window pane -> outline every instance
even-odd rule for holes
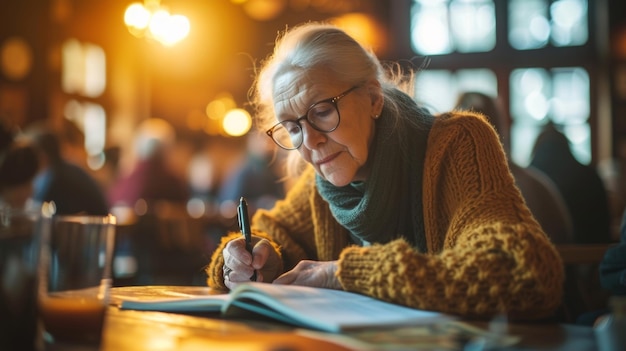
[[[587,0],[556,0],[550,4],[548,0],[511,0],[509,4],[509,42],[513,48],[521,50],[533,49],[545,47],[549,42],[555,46],[573,46],[586,44],[588,37],[588,5]]]
[[[458,70],[456,74],[457,82],[457,95],[463,92],[469,91],[480,92],[492,96],[498,96],[497,81],[495,73],[489,69],[464,69],[462,70]]]
[[[554,46],[571,46],[582,45],[586,43],[588,38],[588,25],[587,21],[588,15],[588,5],[586,0],[560,0],[555,2],[551,5],[550,10],[552,21],[552,42]]]
[[[588,73],[582,68],[557,68],[552,70],[553,80],[553,95],[551,103],[552,120],[558,124],[573,124],[586,123],[590,114],[590,85]]]
[[[494,72],[488,69],[464,69],[454,73],[446,70],[427,70],[419,73],[416,80],[416,88],[417,100],[429,109],[431,113],[439,113],[448,111],[454,108],[458,97],[462,92],[471,91],[481,92],[493,96],[497,95],[497,80]]]
[[[550,34],[550,25],[547,18],[548,10],[548,6],[546,0],[510,0],[509,5],[509,42],[513,48],[521,50],[539,48],[543,47],[547,44]]]
[[[511,151],[510,158],[517,164],[524,167],[528,166],[530,164],[532,149],[539,133],[541,131],[540,127],[533,125],[526,125],[513,122],[510,133],[511,141]]]
[[[495,46],[496,41],[495,22],[495,9],[492,1],[478,0],[470,1],[453,1],[450,5],[450,14],[452,29],[453,40],[457,51],[462,52],[484,52],[492,50]]]
[[[61,86],[63,91],[69,94],[80,93],[84,87],[85,77],[85,65],[81,43],[73,38],[63,43],[62,50],[62,65]]]
[[[517,69],[512,72],[510,80],[511,102],[511,107],[512,117],[515,123],[527,125],[543,125],[549,111],[549,99],[551,95],[551,81],[548,72],[543,69],[531,68],[529,69]]]
[[[495,46],[496,41],[495,22],[495,6],[492,0],[414,0],[411,17],[411,42],[414,51],[421,54],[446,54],[454,51],[463,52],[484,52],[492,50]]]
[[[62,66],[61,87],[64,92],[70,94],[77,94],[89,97],[98,97],[103,93],[106,87],[106,59],[104,51],[101,47],[92,44],[82,43],[75,39],[70,39],[63,43],[62,50]]]
[[[587,123],[580,123],[582,124],[565,125],[562,132],[566,135],[570,142],[570,147],[575,158],[580,162],[584,164],[590,164],[591,160],[591,134],[590,125]]]
[[[88,155],[92,156],[102,153],[104,150],[106,139],[106,112],[101,105],[88,102],[80,102],[76,100],[69,100],[64,107],[64,114],[67,119],[76,124],[83,133],[85,137],[84,145]]]
[[[104,109],[100,105],[91,103],[84,103],[84,123],[85,147],[89,155],[96,155],[102,153],[104,150],[106,139],[106,114]]]
[[[84,44],[83,47],[84,51],[85,71],[85,80],[83,90],[83,95],[90,97],[98,97],[103,93],[106,87],[106,59],[104,51],[101,47],[91,44]]]
[[[454,104],[454,99],[452,95],[456,95],[454,91],[454,86],[452,72],[445,70],[429,70],[425,71],[421,71],[417,76],[415,84],[416,84],[416,89],[415,89],[417,101],[427,107],[431,113],[439,113],[448,109]]]
[[[588,121],[590,113],[590,96],[589,75],[582,67],[570,67],[566,68],[556,68],[549,71],[544,69],[534,68],[513,70],[510,80],[511,104],[511,114],[513,122],[511,129],[511,158],[520,165],[528,165],[534,143],[543,126],[550,120],[560,127],[564,133],[570,140],[573,154],[581,162],[587,164],[591,161],[591,135]]]
[[[423,54],[443,54],[452,52],[452,44],[450,39],[449,26],[447,14],[447,7],[444,1],[418,1],[412,6],[411,27],[411,42],[414,51]]]

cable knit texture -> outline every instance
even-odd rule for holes
[[[352,245],[347,231],[337,223],[315,186],[315,172],[308,168],[283,200],[270,210],[258,210],[252,220],[253,233],[271,240],[282,257],[285,271],[291,269],[302,259],[321,260],[339,260],[337,276],[344,289],[415,308],[445,312],[471,318],[487,318],[504,312],[513,320],[549,317],[560,304],[564,276],[562,263],[556,250],[527,208],[508,168],[505,155],[494,130],[485,121],[483,116],[467,112],[453,112],[436,118],[429,135],[423,175],[423,206],[427,253],[422,254],[402,239],[366,247]],[[222,274],[223,257],[221,253],[225,243],[241,234],[233,233],[223,239],[207,268],[208,284],[212,287],[224,289]]]

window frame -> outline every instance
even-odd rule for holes
[[[584,45],[563,47],[556,47],[550,41],[542,48],[523,50],[514,49],[508,42],[508,21],[509,1],[494,0],[496,23],[496,44],[493,50],[486,52],[460,53],[456,51],[448,54],[423,56],[414,52],[410,41],[411,13],[412,0],[406,0],[401,2],[392,1],[393,5],[390,14],[392,18],[396,15],[391,29],[398,41],[384,59],[406,61],[407,56],[412,58],[408,64],[412,67],[422,67],[427,70],[448,70],[453,72],[463,69],[471,69],[490,68],[496,75],[498,94],[505,110],[510,112],[510,75],[516,68],[542,68],[547,70],[563,67],[580,67],[588,71],[590,88],[589,104],[590,112],[588,121],[591,133],[591,164],[596,165],[600,160],[611,157],[610,148],[599,144],[604,140],[610,142],[611,136],[605,134],[600,126],[599,107],[599,92],[608,92],[609,77],[607,52],[608,40],[608,28],[603,23],[602,18],[608,16],[608,6],[604,2],[588,0],[588,40]],[[507,128],[511,127],[512,118],[507,123]],[[547,0],[550,5],[557,0]]]

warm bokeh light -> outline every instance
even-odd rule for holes
[[[343,29],[357,40],[361,44],[379,53],[385,50],[385,41],[384,28],[381,27],[372,16],[360,13],[349,13],[331,19],[331,23],[335,24]]]
[[[61,83],[63,91],[67,93],[75,93],[89,97],[98,97],[103,93],[106,87],[106,56],[104,50],[99,46],[88,43],[82,43],[75,39],[69,39],[62,44],[62,72]]]
[[[166,34],[163,39],[165,45],[172,45],[184,39],[189,34],[190,30],[190,23],[188,19],[184,16],[180,15],[171,15],[168,20],[168,30]]]
[[[14,80],[20,80],[27,76],[31,69],[34,59],[32,50],[27,42],[22,38],[14,36],[6,39],[3,44],[0,40],[1,47],[0,48],[0,69],[4,75]]]
[[[158,40],[159,40],[166,35],[168,28],[168,21],[170,14],[166,9],[160,9],[153,13],[149,24],[149,28],[150,34]]]
[[[140,3],[132,3],[127,9],[125,13],[124,20],[126,25],[133,28],[142,30],[148,27],[150,23],[150,19],[151,15],[149,11]]]
[[[227,111],[236,108],[236,103],[233,97],[230,93],[226,92],[222,92],[215,97],[215,99],[208,103],[206,109],[206,114],[209,119],[216,120],[222,120],[225,116]]]
[[[245,12],[250,18],[260,21],[268,21],[276,18],[283,12],[287,5],[286,0],[248,0],[241,4]]]
[[[175,14],[171,14],[166,8],[161,6],[158,1],[154,1],[144,4],[136,2],[128,6],[125,12],[124,21],[132,35],[139,37],[148,37],[156,40],[166,46],[171,46],[187,37],[190,31],[190,23],[186,16]]]
[[[230,136],[241,136],[246,134],[250,130],[252,123],[251,116],[246,110],[237,108],[228,111],[223,121],[223,127],[226,134]]]

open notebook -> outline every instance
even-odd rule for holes
[[[186,313],[218,312],[225,316],[243,316],[253,314],[259,314],[295,326],[329,332],[338,332],[376,327],[391,327],[443,323],[454,318],[441,313],[419,310],[389,303],[359,294],[336,290],[288,285],[279,285],[251,282],[239,286],[228,294],[197,296],[169,297],[161,299],[147,299],[139,297],[121,297],[121,309],[127,309]]]

